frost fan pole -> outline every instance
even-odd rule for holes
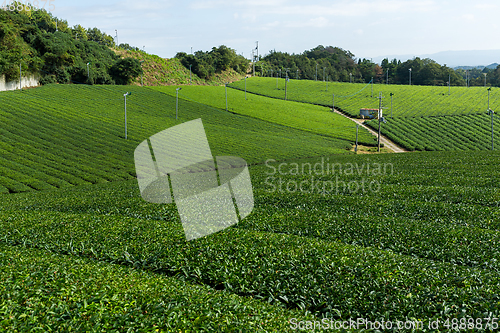
[[[381,125],[382,107],[382,93],[380,93],[379,98],[379,103],[378,120],[378,151],[380,154],[380,145],[381,129]]]
[[[358,147],[358,136],[359,124],[356,124],[356,141],[355,152],[357,155]]]
[[[130,92],[126,92],[128,93],[124,94],[124,104],[125,110],[124,108],[125,124],[125,138],[127,141],[127,105],[126,107],[127,96],[131,95],[132,93]]]

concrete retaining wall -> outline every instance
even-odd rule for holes
[[[6,91],[19,89],[19,81],[17,80],[15,81],[5,82],[5,76],[1,74],[0,79],[0,91]],[[23,88],[30,87],[35,87],[39,85],[39,83],[38,78],[33,75],[26,77],[22,77],[22,80],[21,84]]]

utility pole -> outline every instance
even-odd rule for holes
[[[253,77],[255,77],[255,59],[254,50],[252,50],[252,59],[253,73]]]
[[[245,77],[245,100],[247,100],[247,77]]]
[[[387,69],[387,78],[386,83],[388,86],[389,82],[389,69]]]
[[[326,67],[324,67],[323,70],[323,80],[325,83],[325,75]]]
[[[411,87],[411,76],[412,68],[410,68],[409,71],[409,84]]]
[[[296,78],[298,81],[299,77],[299,71],[297,68],[296,74]]]

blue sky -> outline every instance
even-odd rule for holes
[[[71,26],[79,24],[86,28],[96,27],[114,36],[117,29],[119,42],[145,48],[147,52],[166,58],[174,57],[178,51],[190,53],[191,47],[195,50],[210,50],[212,46],[226,45],[249,58],[257,40],[259,43],[260,54],[266,54],[271,50],[299,53],[321,44],[337,46],[350,51],[358,58],[373,58],[386,55],[428,54],[451,50],[483,50],[500,49],[500,40],[497,34],[499,30],[500,4],[498,0],[455,1],[415,0],[337,0],[330,1],[314,0],[305,1],[287,0],[229,0],[155,1],[101,1],[89,0],[85,1],[51,0],[55,7],[52,13],[59,18],[66,19]]]

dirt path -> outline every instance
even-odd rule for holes
[[[386,147],[391,150],[395,153],[400,153],[409,152],[405,149],[400,147],[391,141],[387,138],[385,136],[381,135],[381,143],[383,143],[385,148]],[[341,112],[335,109],[334,111],[339,114],[357,123],[361,126],[366,129],[372,134],[377,137],[378,137],[378,133],[376,131],[369,127],[363,124],[364,119],[356,119],[348,117],[348,116]]]

